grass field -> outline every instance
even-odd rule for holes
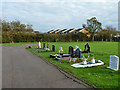
[[[49,43],[50,50],[51,48],[52,50],[52,45],[55,45],[56,52],[43,52],[39,53],[33,49],[30,49],[26,48],[29,50],[33,52],[47,60],[62,68],[67,71],[68,71],[79,78],[80,78],[93,85],[94,86],[96,86],[98,88],[114,88],[118,87],[118,71],[116,71],[105,68],[109,66],[109,63],[110,55],[117,55],[118,57],[118,42],[89,42],[91,49],[93,55],[94,53],[95,59],[100,60],[102,60],[105,64],[106,65],[99,66],[88,68],[75,68],[71,67],[69,63],[60,63],[60,61],[57,61],[52,58],[49,58],[50,53],[51,54],[55,54],[59,52],[59,48],[60,46],[63,47],[63,53],[68,53],[69,49],[69,46],[73,46],[75,48],[76,45],[79,46],[80,49],[84,50],[84,45],[88,42],[68,42],[70,43],[66,42],[54,42]],[[87,54],[83,54],[86,56],[87,56]]]

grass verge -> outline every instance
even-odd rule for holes
[[[59,42],[55,43],[51,42],[50,44],[49,42],[49,45],[52,49],[52,45],[55,45],[56,52],[44,52],[38,53],[38,51],[35,51],[35,50],[31,48],[27,48],[27,49],[36,54],[58,66],[74,75],[75,76],[83,80],[84,80],[89,83],[98,88],[117,88],[118,86],[118,71],[115,71],[105,68],[109,66],[109,59],[110,55],[117,55],[118,57],[118,42],[89,42],[89,43],[91,47],[91,51],[94,52],[91,54],[94,54],[96,60],[97,59],[101,60],[106,64],[102,66],[98,66],[89,68],[74,68],[70,66],[72,64],[68,63],[61,63],[61,61],[57,61],[52,58],[49,58],[50,53],[51,54],[55,54],[58,53],[60,45],[61,46],[62,46],[64,51],[62,52],[64,53],[68,53],[68,49],[70,45],[71,46],[75,47],[75,45],[78,45],[83,51],[84,49],[84,45],[88,42],[72,42],[68,43],[64,42]],[[83,55],[87,56],[87,54],[85,54]]]

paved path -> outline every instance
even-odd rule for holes
[[[2,75],[2,88],[86,88],[86,87],[71,80],[72,79],[67,78],[57,69],[53,66],[48,64],[41,59],[35,55],[32,54],[32,53],[25,49],[25,45],[23,46],[3,46],[2,57],[3,58],[2,60],[3,66],[2,71],[3,69],[2,73],[3,77]]]

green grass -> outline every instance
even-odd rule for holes
[[[116,71],[109,69],[105,68],[109,66],[109,63],[110,55],[117,55],[118,57],[118,42],[89,42],[91,49],[93,55],[94,53],[95,59],[100,60],[102,60],[105,64],[106,65],[99,66],[88,68],[74,68],[70,66],[72,64],[66,63],[60,63],[60,61],[57,61],[52,58],[49,58],[50,53],[51,54],[55,54],[59,52],[59,48],[60,46],[63,47],[63,53],[68,53],[69,46],[73,46],[75,48],[76,45],[78,45],[80,49],[84,50],[84,45],[88,42],[68,42],[70,43],[66,42],[54,42],[49,43],[49,48],[50,46],[52,50],[52,45],[55,45],[56,51],[57,52],[43,52],[39,53],[33,49],[26,48],[29,50],[40,56],[49,61],[62,68],[67,71],[68,71],[77,77],[82,79],[91,84],[97,87],[98,88],[114,88],[118,87],[118,71]],[[87,54],[85,54],[83,55],[87,56]]]

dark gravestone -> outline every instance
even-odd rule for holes
[[[69,54],[73,55],[73,47],[71,45],[69,48]]]
[[[76,50],[75,57],[76,57],[80,58],[81,56],[81,51],[78,47]]]
[[[55,52],[55,45],[52,45],[52,51]]]
[[[49,48],[49,44],[47,44],[47,48]]]
[[[45,43],[43,43],[43,48],[45,48]]]
[[[30,45],[29,48],[32,48]]]
[[[87,43],[85,46],[85,50],[86,52],[90,52],[90,45]]]

